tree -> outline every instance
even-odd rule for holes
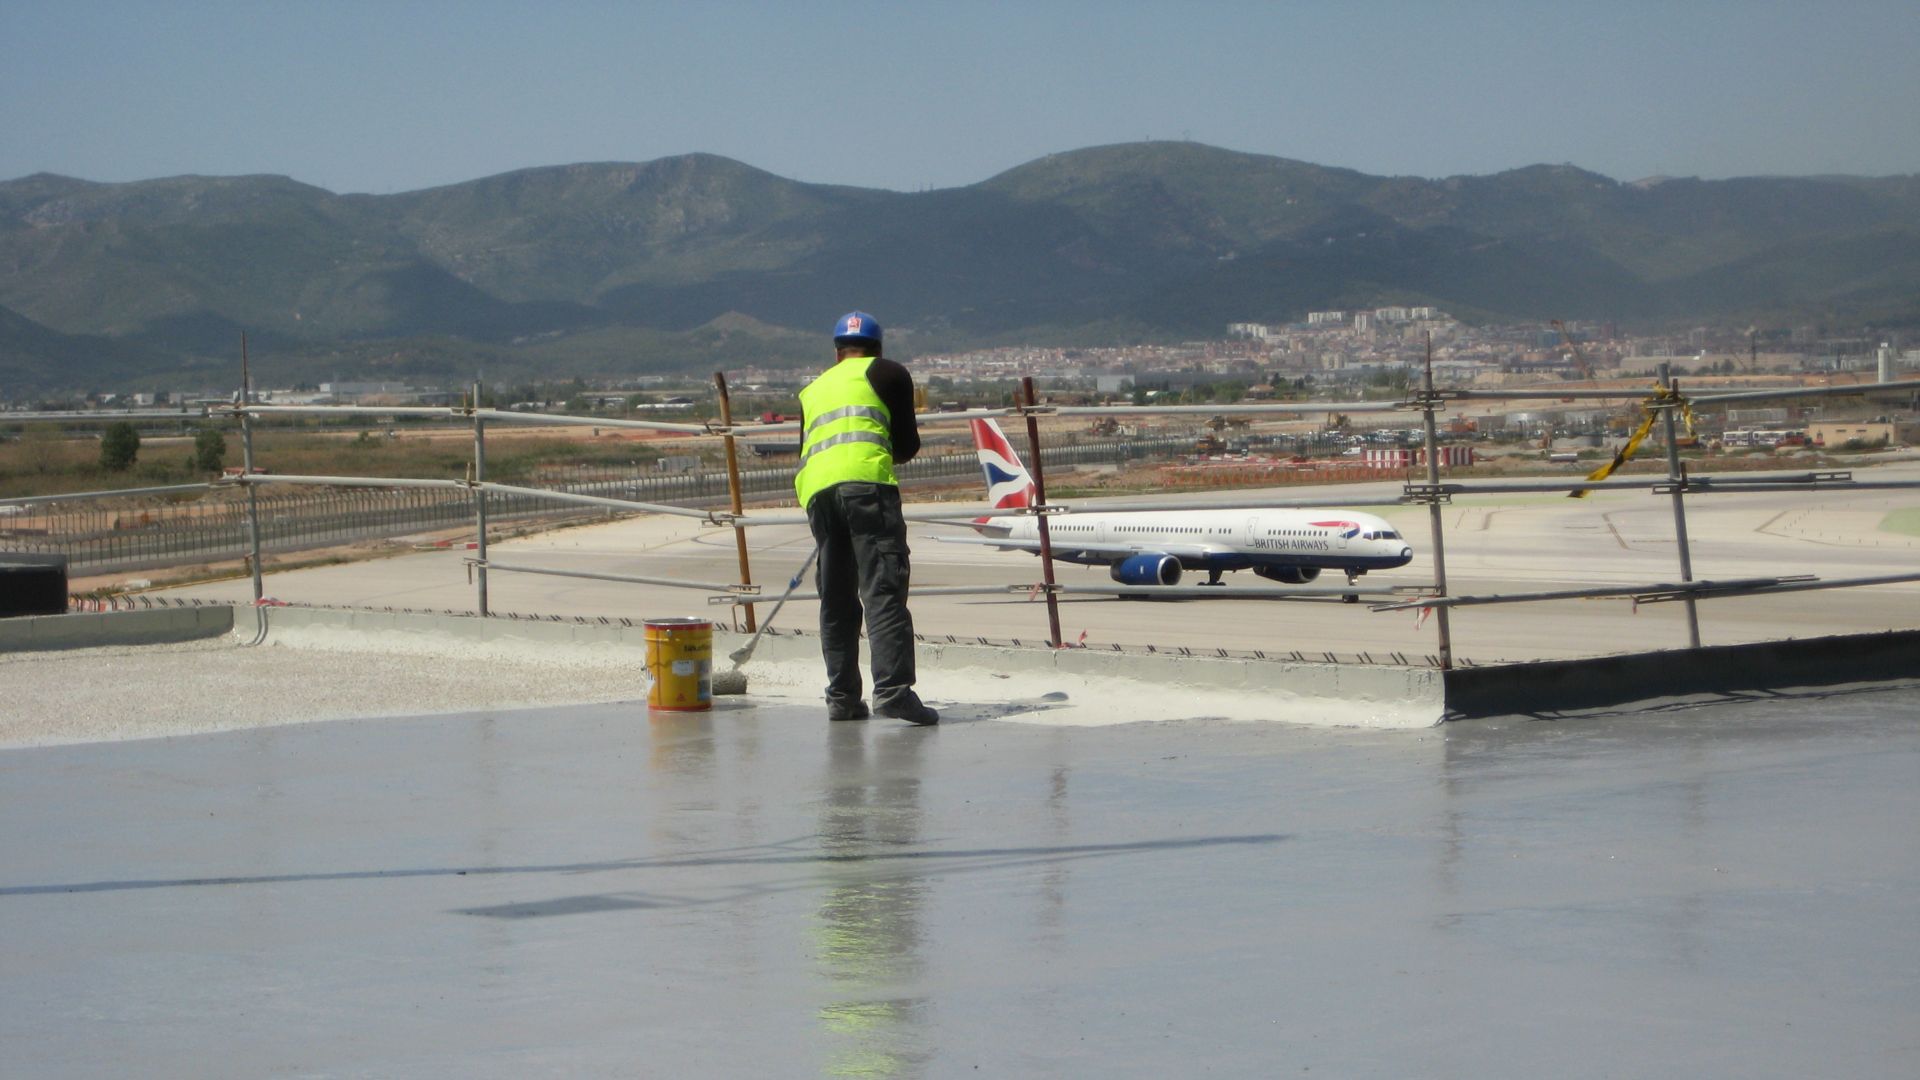
[[[122,472],[132,467],[136,462],[141,441],[138,431],[131,422],[119,421],[107,426],[102,434],[99,463],[103,469],[113,472]]]
[[[225,435],[215,427],[204,426],[197,431],[194,442],[194,448],[191,464],[195,470],[203,472],[220,472],[223,468],[226,449]]]
[[[1382,368],[1371,373],[1366,380],[1370,387],[1385,388],[1397,394],[1405,394],[1409,384],[1409,374],[1406,368]]]
[[[59,433],[51,424],[29,425],[22,432],[18,451],[21,462],[39,474],[45,474],[59,470],[63,441]]]

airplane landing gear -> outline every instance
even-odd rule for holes
[[[1357,579],[1360,573],[1349,569],[1346,573],[1348,587],[1353,587],[1357,585]],[[1342,595],[1342,603],[1353,604],[1358,603],[1358,595],[1350,592]]]
[[[1204,584],[1208,586],[1220,586],[1224,584],[1221,579],[1224,571],[1209,568],[1208,573],[1208,579]]]

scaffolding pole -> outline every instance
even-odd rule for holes
[[[249,484],[246,488],[247,515],[250,541],[251,582],[254,602],[257,608],[264,596],[262,561],[263,549],[257,495],[253,486]],[[243,478],[254,475],[254,456],[252,414],[250,410],[242,413]],[[246,336],[244,331],[241,335],[242,369],[241,404],[246,407],[251,401],[250,372]]]
[[[725,433],[723,440],[731,512],[734,519],[733,529],[741,584],[750,585],[752,581],[745,527],[740,522],[743,512],[741,485],[728,386],[724,373],[715,371],[714,377],[719,403],[721,423]],[[744,608],[744,628],[747,633],[754,633],[757,628],[755,609],[749,602]]]
[[[484,487],[486,467],[485,421],[481,413],[482,384],[477,380],[473,384],[471,411],[473,415],[474,449],[473,497],[476,526],[476,552],[477,558],[475,579],[477,614],[484,618],[490,616],[487,570],[488,548],[488,519],[487,494]]]
[[[1050,637],[1049,642],[1057,649],[1063,645],[1059,616],[1057,590],[1050,538],[1047,502],[1037,417],[1033,411],[1027,411],[1025,418],[1031,456],[1037,531],[1042,567]],[[1021,380],[1024,405],[1030,410],[1037,406],[1033,378],[1029,375]]]
[[[708,592],[728,594],[728,600],[735,594],[735,586],[729,583],[696,581],[683,578],[668,578],[563,570],[469,559],[468,563],[482,569],[492,569],[504,572],[648,585],[693,589]],[[749,598],[740,602],[752,602]]]
[[[1679,406],[1678,383],[1672,378],[1670,362],[1662,362],[1658,369],[1658,380],[1663,391],[1661,407],[1671,494],[1680,574],[1683,583],[1693,581],[1685,508],[1686,473],[1680,461],[1677,441],[1676,412]],[[1684,599],[1689,645],[1693,650],[1701,647],[1696,597],[1689,593]]]
[[[1430,330],[1426,335],[1423,389],[1425,398],[1422,411],[1426,459],[1426,477],[1429,488],[1437,488],[1439,484],[1438,441],[1437,437],[1432,362],[1432,341]],[[1428,499],[1429,518],[1434,567],[1434,583],[1436,592],[1443,597],[1448,591],[1445,562],[1443,514],[1440,499]],[[1453,659],[1449,610],[1443,606],[1434,610],[1438,646],[1439,668],[1447,671],[1453,667]]]
[[[1600,599],[1631,599],[1637,603],[1654,603],[1702,597],[1706,598],[1823,588],[1920,580],[1920,575],[1898,575],[1880,578],[1848,579],[1824,584],[1810,574],[1785,577],[1750,578],[1679,583],[1655,583],[1562,590],[1425,598],[1372,605],[1373,611],[1395,611],[1426,607],[1439,609],[1530,602]]]

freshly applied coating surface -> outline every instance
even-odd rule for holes
[[[1920,690],[1838,690],[1544,722],[1483,720],[1414,733],[1195,722],[1068,728],[968,720],[964,701],[938,729],[824,721],[818,708],[726,700],[708,714],[649,715],[631,703],[344,722],[0,752],[0,1038],[18,1075],[524,1076],[528,1075],[1275,1076],[1913,1075],[1920,1064],[1909,1021],[1920,1009],[1920,941],[1911,914],[1920,875]]]

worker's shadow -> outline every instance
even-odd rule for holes
[[[979,702],[930,701],[939,710],[941,725],[1003,719],[1012,716],[1061,708],[1069,705],[1068,694],[1056,691],[1034,697],[983,703]]]

